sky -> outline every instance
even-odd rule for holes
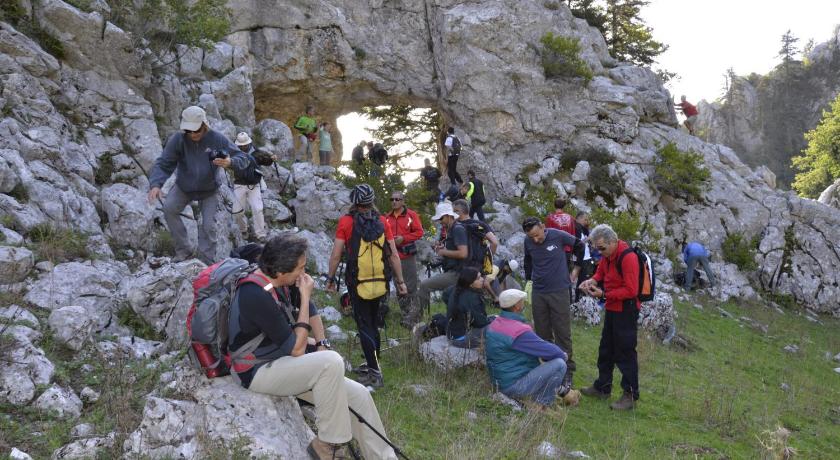
[[[840,1],[836,0],[692,0],[653,0],[641,11],[646,23],[653,28],[654,38],[671,46],[658,60],[663,67],[680,75],[680,80],[668,85],[675,99],[684,93],[690,102],[695,103],[701,99],[712,101],[721,95],[725,71],[731,66],[739,76],[754,72],[765,74],[780,62],[776,56],[781,46],[781,37],[789,28],[800,40],[797,44],[800,49],[811,37],[818,44],[831,38],[834,28],[840,21]]]

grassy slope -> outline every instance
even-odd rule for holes
[[[425,364],[406,344],[384,350],[381,357],[387,386],[374,395],[390,435],[412,459],[447,458],[533,458],[536,447],[545,439],[567,450],[581,450],[593,458],[762,458],[761,441],[769,442],[765,432],[782,425],[793,432],[789,443],[803,459],[840,458],[840,425],[831,422],[831,409],[840,406],[840,376],[831,370],[838,365],[827,360],[824,353],[840,353],[839,320],[823,319],[824,325],[813,324],[790,310],[784,314],[759,306],[722,305],[736,317],[748,316],[770,327],[766,335],[718,314],[715,302],[699,300],[706,306],[702,311],[687,304],[678,304],[680,330],[699,349],[686,353],[640,336],[642,403],[634,413],[613,413],[604,401],[583,400],[579,407],[568,410],[557,407],[536,417],[524,411],[519,413],[490,399],[491,391],[485,369],[472,368],[444,374]],[[143,362],[106,369],[98,359],[71,360],[71,354],[46,336],[41,345],[57,366],[56,381],[78,389],[86,384],[104,391],[101,401],[86,408],[80,421],[59,421],[35,410],[0,406],[0,456],[16,445],[40,458],[49,456],[54,449],[70,441],[69,428],[80,422],[94,423],[97,433],[130,432],[139,420],[144,396],[154,385],[161,369],[146,369]],[[587,386],[596,375],[595,363],[600,327],[573,326],[578,371],[574,378],[577,387]],[[358,344],[340,343],[337,349],[358,364],[361,360]],[[408,332],[398,326],[387,329],[386,336],[407,338]],[[430,394],[418,397],[408,385],[427,384]],[[84,361],[95,363],[99,369],[90,375],[79,368]],[[798,344],[800,353],[791,354],[781,351],[786,344]],[[354,331],[351,318],[343,318],[341,326]],[[120,455],[120,443],[105,456]],[[397,324],[398,312],[392,312],[389,323]],[[478,415],[478,420],[470,421],[468,411]],[[787,392],[779,388],[783,382],[791,387]],[[321,304],[329,299],[319,292]]]
[[[800,458],[840,458],[840,425],[832,422],[830,409],[840,406],[840,376],[831,370],[838,365],[825,358],[826,351],[835,354],[840,350],[837,319],[823,319],[824,325],[813,324],[790,310],[782,314],[762,306],[729,304],[720,305],[737,318],[745,315],[770,327],[766,335],[718,312],[715,301],[697,298],[706,307],[701,310],[687,304],[678,304],[679,329],[698,349],[687,353],[661,344],[640,334],[639,352],[642,398],[639,408],[630,414],[611,411],[607,402],[584,399],[579,407],[570,410],[555,407],[539,418],[524,412],[515,413],[490,399],[491,389],[484,369],[464,369],[444,375],[422,362],[406,345],[383,351],[381,359],[386,376],[386,387],[374,395],[391,437],[413,458],[520,458],[533,456],[536,448],[545,439],[567,450],[581,450],[593,458],[761,458],[770,439],[768,432],[782,426],[792,431],[788,445],[796,448]],[[575,376],[576,387],[587,386],[594,378],[600,327],[587,327],[577,322],[573,330],[578,371]],[[430,385],[429,396],[418,396],[407,386],[414,384]],[[359,362],[360,351],[343,344],[339,351]],[[801,350],[794,355],[781,350],[787,344],[797,344]],[[398,327],[390,335],[406,337],[408,332]],[[470,421],[467,412],[478,414],[478,421]],[[345,318],[341,324],[353,329],[351,320]],[[786,391],[780,387],[783,382],[791,387]],[[398,322],[392,312],[390,324]],[[621,375],[616,371],[616,384]]]

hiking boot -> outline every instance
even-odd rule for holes
[[[624,392],[619,400],[614,402],[610,405],[611,409],[616,410],[627,410],[634,409],[635,405],[635,401],[632,394],[628,392]]]
[[[428,327],[425,323],[421,322],[414,325],[411,330],[412,342],[413,344],[418,345],[424,341],[424,336],[426,331]]]
[[[351,372],[352,372],[358,375],[363,375],[368,373],[369,369],[367,363],[363,363],[358,366],[359,367],[352,368]]]
[[[368,368],[368,371],[357,378],[357,382],[363,385],[363,386],[370,387],[374,389],[378,389],[384,387],[384,381],[383,376],[380,370],[377,370]]]
[[[563,386],[570,389],[573,388],[573,372],[571,371],[567,371],[564,376],[563,380],[562,385]]]
[[[335,460],[348,458],[343,445],[326,443],[317,437],[312,440],[307,448],[307,451],[313,460]]]
[[[582,394],[590,397],[594,397],[600,399],[609,399],[610,393],[603,392],[599,390],[593,386],[583,388],[580,392]]]
[[[571,389],[562,397],[563,404],[570,407],[574,407],[578,405],[581,397],[581,392],[577,390]]]

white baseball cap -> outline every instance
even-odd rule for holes
[[[454,211],[451,203],[445,202],[436,205],[436,212],[432,219],[434,221],[440,220],[443,216],[448,215],[453,217],[457,219],[458,215]]]
[[[197,131],[201,128],[202,124],[207,124],[206,112],[201,107],[195,106],[189,106],[182,113],[182,118],[180,126],[180,130],[193,131]]]
[[[499,296],[499,300],[500,308],[505,309],[510,308],[514,306],[520,301],[526,298],[527,294],[523,291],[515,289],[509,289],[502,292]]]
[[[237,146],[241,146],[248,145],[252,143],[252,140],[248,134],[244,132],[240,132],[237,136],[235,141],[235,145]]]

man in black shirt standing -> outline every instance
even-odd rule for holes
[[[439,187],[439,181],[441,177],[441,173],[438,168],[432,166],[431,161],[427,158],[425,161],[425,165],[420,171],[420,175],[424,181],[425,187],[430,196],[429,200],[434,203],[438,202],[438,197],[440,192]]]
[[[377,409],[367,389],[360,384],[344,377],[344,360],[339,354],[327,349],[324,342],[318,343],[318,352],[306,353],[311,328],[309,303],[314,286],[314,280],[305,272],[307,241],[297,235],[285,234],[274,238],[267,243],[259,259],[259,268],[239,285],[231,305],[229,346],[232,370],[240,380],[243,387],[255,392],[281,396],[295,396],[314,404],[319,435],[308,446],[308,453],[315,459],[345,458],[343,444],[351,441],[354,433],[365,458],[397,459],[396,454],[387,443],[350,413],[350,406],[377,431],[384,434],[384,429]],[[295,285],[300,290],[300,298],[296,316],[284,288]]]

